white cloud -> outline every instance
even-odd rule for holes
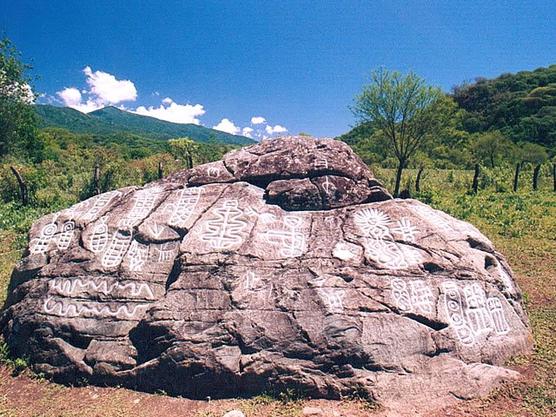
[[[135,101],[137,97],[137,91],[133,82],[129,80],[119,80],[111,74],[100,71],[93,72],[88,65],[82,70],[86,77],[86,82],[89,87],[89,90],[84,89],[80,90],[74,87],[68,87],[56,93],[64,105],[86,113],[93,111],[108,105],[116,105],[126,101]]]
[[[213,126],[213,129],[236,135],[237,134],[242,130],[237,126],[230,120],[226,118],[223,118],[217,125]]]
[[[277,124],[278,125],[273,126],[269,125],[265,127],[265,130],[267,134],[272,135],[274,134],[287,132],[287,128]]]
[[[242,135],[246,137],[252,138],[253,137],[252,134],[254,130],[253,128],[249,127],[244,127],[242,130]]]
[[[73,87],[69,87],[57,92],[58,96],[66,106],[70,107],[74,107],[80,105],[82,97],[81,93],[78,89]]]
[[[205,114],[204,106],[200,104],[190,105],[192,104],[179,104],[174,102],[171,98],[167,97],[162,102],[162,104],[158,107],[151,106],[147,108],[144,106],[140,106],[133,112],[138,114],[157,118],[163,120],[176,123],[185,123],[200,124],[199,117]]]
[[[86,75],[87,79],[86,81],[90,88],[89,93],[93,96],[95,101],[107,105],[120,103],[126,101],[135,101],[137,97],[137,91],[133,82],[129,80],[117,80],[116,77],[106,72],[98,71],[93,72],[91,68],[88,66],[83,69],[83,73]]]
[[[251,119],[251,124],[255,125],[260,124],[266,123],[266,119],[264,117],[260,116],[253,116]]]

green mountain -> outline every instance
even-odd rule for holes
[[[121,133],[126,133],[136,135],[146,139],[166,140],[181,137],[188,137],[199,142],[207,142],[211,140],[221,143],[237,145],[245,145],[255,143],[252,139],[242,136],[230,134],[194,124],[182,124],[163,121],[152,117],[144,116],[128,112],[112,107],[107,107],[85,114],[71,108],[48,105],[36,105],[35,110],[39,118],[39,127],[58,127],[77,133],[87,133],[99,135],[111,135]]]

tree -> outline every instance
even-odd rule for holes
[[[394,195],[399,196],[402,174],[410,159],[426,140],[438,134],[446,120],[455,110],[455,104],[437,88],[426,85],[424,80],[412,73],[406,75],[382,69],[371,73],[371,82],[363,87],[362,91],[355,99],[355,104],[351,109],[360,124],[367,123],[377,130],[387,139],[388,145],[398,161],[396,175]]]
[[[20,54],[8,38],[0,39],[0,157],[10,154],[14,156],[38,160],[42,158],[43,146],[36,133],[36,117],[32,105],[34,96],[25,73],[31,67],[20,61]]]
[[[471,150],[477,162],[480,162],[493,168],[503,161],[510,160],[515,152],[515,145],[499,131],[492,131],[490,132],[474,134],[471,140]]]
[[[198,148],[198,144],[190,138],[179,138],[177,139],[172,139],[168,141],[170,147],[170,151],[174,156],[177,159],[184,161],[187,169],[193,168],[193,156]]]

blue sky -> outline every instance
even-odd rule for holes
[[[74,1],[0,0],[0,28],[34,66],[35,89],[45,95],[40,101],[59,101],[87,110],[109,104],[176,121],[190,121],[213,127],[255,134],[279,134],[284,127],[291,133],[306,132],[320,136],[334,136],[349,130],[355,121],[348,107],[372,70],[382,66],[406,72],[412,70],[432,84],[448,90],[454,85],[478,76],[493,77],[503,73],[536,68],[556,63],[556,1],[549,1],[285,1],[133,1],[99,0],[92,2]],[[251,123],[254,116],[265,118],[265,123]]]

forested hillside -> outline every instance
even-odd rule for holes
[[[451,117],[442,130],[426,140],[409,163],[412,166],[433,166],[439,168],[471,168],[477,162],[492,168],[502,164],[529,163],[537,164],[555,156],[556,152],[556,65],[552,65],[547,68],[540,68],[533,71],[522,71],[515,74],[504,74],[494,79],[477,78],[474,83],[464,83],[453,88],[452,92],[446,95],[447,100],[452,102],[455,108],[451,110]],[[339,138],[354,147],[367,162],[389,167],[394,167],[396,163],[388,143],[383,134],[371,123],[361,123]]]
[[[515,142],[526,141],[535,143],[552,148],[556,147],[556,65],[552,65],[547,68],[540,68],[533,71],[522,71],[515,74],[504,74],[492,80],[480,78],[473,83],[466,83],[454,88],[452,96],[461,109],[465,110],[465,114],[462,127],[467,131],[472,133],[499,130]]]
[[[180,124],[165,121],[124,111],[114,107],[107,107],[85,114],[71,108],[48,105],[35,105],[35,110],[39,118],[39,126],[63,128],[76,133],[87,133],[95,135],[112,135],[124,133],[133,135],[148,139],[165,140],[180,137],[189,137],[195,141],[202,142],[214,141],[225,144],[244,145],[255,142],[251,139],[243,136],[229,134],[224,132],[193,124]]]

